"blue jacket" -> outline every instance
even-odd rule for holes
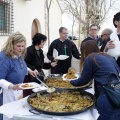
[[[26,63],[25,63],[23,58],[21,58],[21,62],[20,63],[20,59],[14,58],[16,59],[9,58],[11,57],[6,56],[5,52],[0,52],[0,79],[4,79],[8,81],[9,82],[13,83],[14,84],[18,84],[23,83],[24,78],[27,73],[27,68]]]
[[[95,54],[93,53],[87,57],[84,62],[83,69],[80,77],[76,80],[74,80],[70,81],[71,84],[75,86],[81,86],[87,84],[93,77],[94,79],[94,80],[101,84],[105,85],[108,84],[108,77],[110,73],[115,73],[113,74],[119,75],[119,68],[115,60],[115,59],[110,56],[106,56],[102,54]],[[109,77],[112,78],[109,80],[111,80],[116,77],[114,76]],[[96,57],[96,59],[97,65],[94,60]]]

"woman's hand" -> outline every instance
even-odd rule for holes
[[[114,49],[115,48],[115,44],[113,42],[115,41],[111,40],[109,41],[108,41],[105,47],[104,51],[106,52],[110,49]]]
[[[59,60],[54,58],[54,61],[57,62],[59,62],[57,61]]]
[[[39,73],[36,69],[33,71],[31,69],[29,70],[28,71],[28,72],[31,76],[36,77],[40,74]]]
[[[57,60],[56,62],[52,62],[51,65],[53,67],[55,67],[57,64]]]
[[[8,86],[8,89],[13,90],[24,90],[18,86],[20,86],[20,84],[15,84],[17,85],[11,84]]]

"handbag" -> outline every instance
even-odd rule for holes
[[[109,75],[109,79],[110,81],[110,76],[114,74],[116,76],[113,81],[112,79],[112,82],[109,82],[108,85],[104,86],[103,86],[105,90],[105,92],[112,106],[115,107],[120,108],[120,77],[117,75],[113,73]]]

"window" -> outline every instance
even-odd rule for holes
[[[13,24],[13,4],[11,0],[1,0],[0,3],[0,34],[1,36],[5,36],[10,34],[14,31]]]
[[[0,30],[5,30],[5,6],[1,4],[0,5]]]

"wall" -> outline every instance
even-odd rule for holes
[[[27,46],[31,45],[31,31],[32,23],[34,19],[38,19],[40,23],[41,27],[40,25],[40,31],[44,33],[45,30],[44,29],[45,24],[44,19],[44,0],[33,0],[29,1],[21,0],[13,0],[14,2],[14,24],[15,28],[14,31],[19,31],[21,32],[26,36],[27,40]]]
[[[49,39],[50,43],[54,40],[59,37],[59,29],[62,25],[62,12],[57,2],[57,0],[52,0],[51,5],[49,11],[49,23],[50,37],[50,41]],[[44,48],[44,52],[45,50],[47,53],[48,48],[48,45],[47,44]],[[50,2],[50,0],[48,0],[48,5]]]
[[[59,28],[61,27],[62,23],[62,16],[61,11],[56,0],[53,0],[52,5],[51,3],[50,16],[50,40],[51,42],[55,39],[59,37]]]
[[[45,34],[45,5],[44,0],[27,0],[29,1],[23,0],[13,0],[14,16],[14,32],[19,31],[24,34],[27,40],[27,46],[31,45],[31,31],[32,23],[34,19],[38,19],[40,23],[39,29],[41,33]],[[52,5],[51,3],[50,14],[50,39],[52,40],[58,37],[58,30],[61,25],[62,16],[61,15],[61,11],[56,0],[53,0]],[[7,39],[9,37],[7,36],[0,36],[0,50]],[[54,20],[53,18],[56,13],[57,13],[56,17]],[[44,50],[47,51],[47,48],[49,48],[45,46]]]

